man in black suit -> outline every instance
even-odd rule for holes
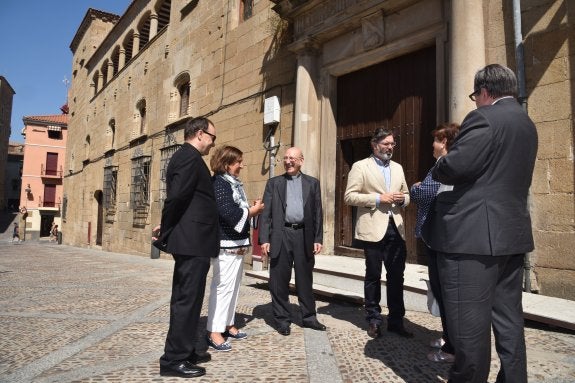
[[[209,354],[200,355],[195,352],[195,340],[205,291],[206,277],[210,267],[210,258],[217,257],[219,252],[219,231],[218,212],[210,172],[202,158],[216,144],[215,126],[207,118],[194,118],[188,122],[184,132],[185,143],[172,157],[168,165],[166,178],[167,194],[162,213],[161,234],[154,244],[163,250],[173,255],[175,262],[173,276],[172,295],[170,305],[170,323],[163,355],[160,359],[160,376],[195,377],[205,375],[205,369],[195,364],[210,360]]]
[[[259,240],[264,258],[270,256],[270,278],[269,287],[271,292],[273,312],[278,332],[283,335],[289,335],[292,320],[289,307],[289,284],[292,266],[295,268],[295,281],[304,327],[325,331],[326,327],[317,320],[315,302],[312,285],[315,260],[314,255],[321,253],[323,237],[323,215],[319,182],[316,178],[303,174],[300,170],[304,160],[301,150],[293,146],[286,151],[283,160],[286,173],[272,178],[267,182],[263,199],[265,207],[260,217]]]
[[[501,366],[496,382],[527,382],[526,356],[523,325],[522,292],[524,254],[534,249],[530,216],[528,208],[528,196],[537,151],[538,139],[534,124],[516,100],[517,82],[515,75],[509,68],[493,63],[478,71],[474,81],[474,90],[470,97],[478,107],[467,115],[449,152],[438,160],[432,172],[433,178],[443,184],[453,185],[453,190],[440,193],[424,227],[423,237],[430,247],[438,252],[438,266],[449,332],[455,349],[455,361],[451,369],[449,382],[486,382],[489,374],[492,326]]]

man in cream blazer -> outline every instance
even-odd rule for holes
[[[381,282],[382,262],[386,270],[387,303],[388,309],[387,330],[404,337],[410,337],[414,335],[405,329],[403,322],[405,311],[403,296],[405,263],[406,259],[405,230],[401,213],[402,209],[409,204],[409,191],[401,165],[391,160],[395,143],[392,132],[383,128],[377,128],[371,140],[372,156],[354,163],[350,172],[344,198],[346,204],[357,207],[355,238],[362,242],[365,256],[366,272],[364,282],[364,295],[368,335],[374,339],[380,336],[383,319],[380,306],[381,294]]]

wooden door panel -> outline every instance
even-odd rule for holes
[[[335,222],[335,250],[337,254],[356,256],[364,256],[353,237],[355,221],[355,209],[344,204],[343,197],[347,182],[347,175],[353,163],[370,155],[371,151],[369,140],[375,129],[381,127],[393,130],[398,144],[394,151],[393,160],[402,164],[408,186],[421,180],[434,161],[431,155],[431,138],[429,134],[436,124],[435,46],[425,49],[354,72],[338,78],[337,89],[337,160]],[[405,211],[406,243],[408,250],[408,259],[414,262],[418,260],[417,244],[414,237],[416,210],[415,204],[411,204]]]

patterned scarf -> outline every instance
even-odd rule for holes
[[[242,208],[249,208],[249,204],[244,190],[242,182],[237,178],[227,173],[220,175],[224,180],[230,184],[232,188],[233,198],[234,202]]]

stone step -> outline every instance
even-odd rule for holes
[[[365,269],[363,258],[356,258],[328,255],[316,256],[316,261],[314,269],[314,292],[319,295],[360,303],[363,303],[363,280]],[[575,301],[529,293],[523,293],[523,306],[525,319],[575,331]],[[406,310],[427,312],[427,287],[425,281],[428,277],[426,266],[422,265],[407,264],[404,276],[404,298]],[[262,280],[269,280],[269,271],[263,269],[263,265],[254,259],[254,269],[246,271],[246,275]],[[382,305],[386,306],[385,279],[385,270],[382,276]],[[294,275],[292,269],[291,289],[295,287]]]

